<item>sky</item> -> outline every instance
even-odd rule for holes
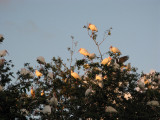
[[[89,52],[99,54],[95,44],[89,37],[86,29],[82,27],[88,23],[91,23],[96,25],[98,29],[98,33],[97,41],[99,42],[103,40],[104,31],[112,27],[111,35],[106,39],[100,47],[101,52],[104,53],[108,51],[111,45],[118,48],[121,51],[122,55],[129,55],[130,59],[126,62],[130,62],[132,66],[137,67],[139,73],[143,72],[148,73],[151,69],[155,69],[156,71],[160,72],[160,36],[160,0],[0,0],[0,32],[5,38],[4,42],[0,46],[0,50],[6,49],[9,53],[5,58],[9,60],[11,59],[15,65],[14,71],[20,70],[26,62],[30,63],[33,67],[38,65],[35,59],[39,56],[43,56],[47,62],[51,62],[52,56],[61,57],[67,64],[67,58],[70,58],[70,54],[67,50],[67,48],[72,46],[72,41],[71,36],[74,36],[74,40],[78,42],[74,58],[81,59],[84,57],[78,52],[79,48],[86,48]]]

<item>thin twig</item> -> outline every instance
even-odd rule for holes
[[[105,41],[108,36],[108,33],[107,36],[105,32],[102,42],[99,44],[99,46]]]

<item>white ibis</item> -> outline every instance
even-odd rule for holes
[[[37,70],[36,69],[35,73],[37,77],[41,77],[42,75],[42,73]]]
[[[149,101],[148,100],[147,105],[154,106],[159,106],[159,102],[154,100],[153,101]]]
[[[46,64],[45,59],[43,56],[39,56],[38,58],[37,56],[37,62],[40,64]]]
[[[117,110],[111,106],[106,106],[105,108],[105,112],[113,113],[117,113]]]
[[[76,79],[82,80],[81,79],[81,78],[75,71],[74,73],[71,69],[71,76],[75,78]]]
[[[8,51],[6,50],[1,50],[0,53],[0,57],[2,57],[6,56],[7,53],[8,55]]]
[[[101,63],[103,65],[107,65],[105,64],[110,65],[112,58],[110,57],[103,59]]]
[[[49,105],[45,105],[43,109],[44,110],[36,110],[36,112],[43,112],[41,113],[46,114],[50,115],[51,113],[51,106]]]
[[[88,30],[89,28],[93,33],[93,31],[98,32],[98,31],[97,27],[93,24],[89,24],[88,26]]]
[[[53,79],[53,73],[52,72],[48,72],[47,76],[49,80],[50,79]]]
[[[33,78],[34,78],[34,77],[33,73],[28,70],[24,68],[21,68],[20,74],[23,75],[27,75],[28,73],[30,77]]]
[[[110,51],[116,54],[117,52],[120,56],[121,53],[119,49],[115,47],[110,46]]]
[[[57,107],[58,103],[57,96],[56,98],[56,93],[54,91],[53,96],[49,101],[49,104],[52,106]]]
[[[124,98],[127,100],[132,99],[132,97],[130,93],[128,92],[126,93],[124,93]]]
[[[95,79],[99,81],[102,81],[103,79],[102,74],[97,75],[97,73]]]
[[[92,54],[89,54],[88,58],[91,60],[93,60],[96,56],[96,54],[94,53],[90,53]]]
[[[0,59],[0,66],[3,66],[5,61],[5,59]]]
[[[84,48],[80,48],[79,50],[80,54],[81,54],[85,56],[89,56],[90,53],[85,49]]]
[[[85,96],[87,96],[95,92],[94,89],[93,91],[91,87],[89,87],[85,92]]]
[[[101,88],[103,88],[104,84],[103,85],[103,81],[98,81],[98,86]]]

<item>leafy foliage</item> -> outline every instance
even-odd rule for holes
[[[89,60],[87,56],[85,59],[77,60],[73,66],[72,63],[72,56],[74,55],[73,44],[77,45],[77,43],[73,41],[74,37],[72,35],[72,48],[68,48],[71,54],[70,64],[69,68],[60,57],[56,58],[54,56],[50,63],[40,64],[38,68],[33,68],[29,63],[25,63],[23,68],[17,72],[17,79],[15,84],[12,83],[13,79],[15,79],[10,69],[14,66],[11,61],[5,61],[3,65],[0,65],[0,85],[4,87],[0,92],[0,118],[5,119],[13,119],[17,118],[22,119],[50,119],[48,120],[57,119],[75,120],[82,119],[104,120],[107,119],[118,119],[122,120],[127,119],[153,119],[155,120],[160,118],[160,107],[155,105],[150,105],[146,103],[149,101],[160,101],[160,93],[159,88],[160,80],[160,76],[158,72],[153,73],[148,75],[142,74],[141,75],[136,72],[136,68],[130,67],[126,64],[122,62],[119,65],[116,61],[121,58],[120,54],[116,54],[110,51],[106,52],[105,56],[111,56],[111,60],[109,64],[104,65],[100,64],[104,55],[101,54],[100,47],[101,43],[104,42],[107,36],[111,35],[111,28],[105,32],[104,38],[100,44],[97,41],[97,31],[91,31],[91,34],[89,28],[85,26],[84,28],[86,28],[89,36],[95,43],[98,49],[100,55],[93,60]],[[83,74],[80,79],[75,79],[75,77],[71,74],[71,70],[75,71],[77,70],[79,74]],[[45,105],[51,106],[51,112],[45,113],[43,109]],[[107,112],[108,105],[112,107],[118,112]],[[42,72],[42,76],[36,76],[35,72],[37,69],[41,74]],[[142,82],[141,80],[145,75],[145,80]],[[92,92],[86,94],[87,90]],[[31,89],[33,86],[33,91],[31,94]],[[139,84],[139,81],[140,81],[144,84]],[[52,103],[51,101],[55,101]]]

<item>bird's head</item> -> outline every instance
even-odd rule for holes
[[[109,58],[108,56],[109,60],[113,60],[112,59],[109,55]]]
[[[110,46],[110,50],[112,47],[113,46]]]
[[[81,51],[83,49],[81,48],[77,51]]]

